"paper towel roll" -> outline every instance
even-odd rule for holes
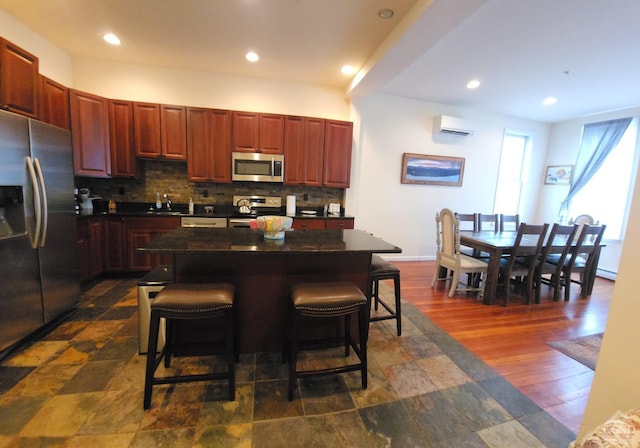
[[[291,217],[295,216],[296,212],[296,196],[294,195],[289,195],[287,196],[286,205],[286,215]]]

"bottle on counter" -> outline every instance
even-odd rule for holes
[[[191,197],[189,198],[188,213],[191,215],[195,214],[194,213],[194,204],[192,199]]]
[[[156,200],[155,205],[156,209],[160,210],[162,208],[162,204],[161,199],[159,192],[157,192],[156,195]]]
[[[116,213],[116,203],[114,199],[110,199],[108,205],[108,212],[111,213]]]

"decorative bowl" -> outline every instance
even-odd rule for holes
[[[274,239],[276,240],[285,238],[285,231],[291,229],[293,218],[282,216],[260,216],[256,218],[257,228],[263,231],[265,239]]]

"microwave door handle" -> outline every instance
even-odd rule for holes
[[[41,208],[41,202],[39,190],[39,184],[36,175],[32,159],[27,156],[26,159],[27,166],[32,187],[34,191],[34,196],[33,194],[35,205],[34,203],[35,215],[35,230],[33,233],[31,241],[32,248],[36,249],[38,247],[42,221]]]
[[[275,177],[275,157],[272,157],[271,160],[271,176],[272,178]]]
[[[36,171],[37,176],[39,180],[40,186],[41,201],[42,213],[42,224],[41,229],[40,242],[39,246],[44,248],[48,229],[48,205],[46,188],[43,174],[40,163],[38,158],[34,158],[34,163]]]

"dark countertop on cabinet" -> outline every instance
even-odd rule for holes
[[[181,227],[159,236],[138,251],[149,253],[183,255],[216,253],[270,253],[274,254],[313,253],[401,253],[402,249],[394,245],[361,230],[297,230],[287,231],[283,240],[269,240],[264,238],[263,232],[255,229],[237,228],[189,228]]]

